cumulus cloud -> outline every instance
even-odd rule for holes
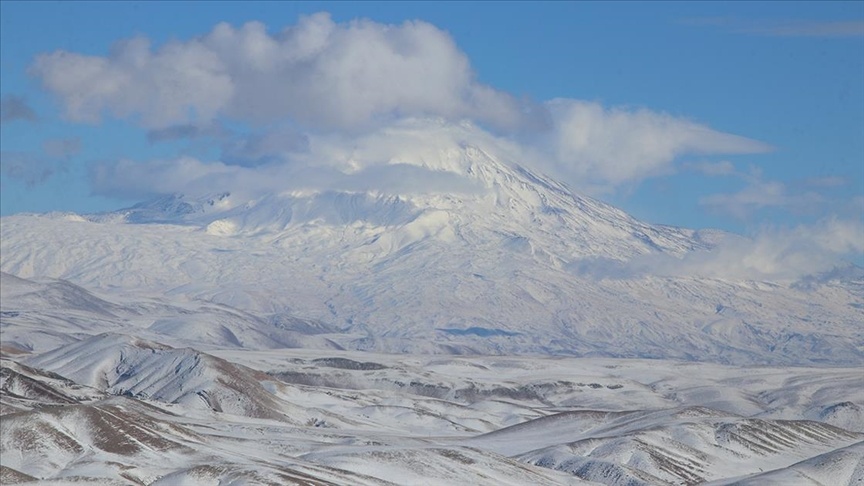
[[[704,124],[643,108],[605,107],[598,103],[566,99],[538,102],[525,101],[478,82],[468,59],[446,32],[419,20],[392,26],[362,19],[339,24],[323,13],[305,17],[275,34],[255,21],[236,28],[223,22],[201,37],[170,42],[154,48],[148,39],[139,37],[118,42],[107,56],[90,56],[62,50],[37,56],[29,71],[60,101],[68,118],[80,122],[97,122],[107,115],[132,120],[147,128],[148,141],[194,140],[221,149],[220,164],[252,167],[287,164],[295,171],[303,163],[316,167],[334,151],[349,146],[376,153],[377,161],[404,158],[421,149],[387,137],[405,120],[426,120],[430,123],[476,124],[475,137],[496,138],[494,146],[508,145],[514,161],[549,173],[578,190],[597,194],[677,170],[675,165],[682,156],[753,153],[771,150],[767,144],[711,129]],[[227,127],[244,127],[241,133]]]
[[[297,24],[272,35],[261,22],[251,22],[237,28],[221,22],[209,34],[187,41],[174,41],[153,50],[147,38],[140,37],[117,43],[108,57],[90,56],[64,51],[40,55],[29,69],[64,104],[66,115],[74,121],[97,122],[106,113],[119,117],[136,117],[147,128],[162,129],[175,125],[208,123],[222,115],[261,124],[287,118],[320,127],[361,128],[376,120],[411,115],[431,115],[456,119],[468,117],[501,127],[513,127],[523,122],[526,108],[509,95],[477,82],[468,60],[448,34],[420,20],[390,26],[362,19],[338,25],[325,13],[302,17]]]
[[[28,121],[36,121],[37,117],[35,113],[23,97],[12,95],[5,95],[0,100],[0,123],[5,123],[19,120]]]

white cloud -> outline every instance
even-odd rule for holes
[[[804,212],[811,211],[824,201],[823,196],[813,191],[790,191],[784,183],[777,181],[763,180],[760,173],[757,171],[751,174],[736,173],[728,174],[743,178],[748,184],[738,192],[713,194],[701,197],[698,201],[700,205],[718,213],[727,214],[741,220],[749,219],[759,210],[766,208],[779,208],[795,212]]]
[[[96,123],[106,111],[118,117],[140,117],[141,124],[151,127],[166,127],[180,122],[212,120],[230,101],[236,88],[221,59],[198,40],[182,43],[170,43],[152,54],[148,40],[140,37],[115,44],[110,57],[96,57],[61,51],[38,56],[29,72],[42,80],[43,86],[63,101],[67,117],[74,121]]]
[[[684,164],[685,169],[693,170],[708,176],[729,176],[736,175],[737,171],[734,164],[728,161],[720,161],[716,162],[706,161],[702,161],[698,162],[689,162]]]
[[[258,137],[247,137],[240,140],[236,160],[207,162],[191,157],[143,162],[123,161],[95,166],[91,175],[95,193],[124,198],[141,198],[170,193],[203,194],[226,191],[254,198],[270,192],[339,190],[346,191],[372,191],[395,194],[422,193],[465,193],[481,190],[475,182],[458,173],[458,162],[451,158],[467,140],[477,143],[486,143],[490,150],[516,150],[515,146],[470,124],[456,126],[440,120],[405,120],[363,136],[340,134],[312,135],[298,143],[295,131],[278,129]],[[258,159],[269,156],[276,157],[273,161]]]
[[[598,103],[564,99],[556,99],[547,104],[552,116],[554,127],[554,169],[573,183],[602,183],[614,185],[636,181],[649,177],[672,172],[673,162],[681,156],[691,154],[734,154],[767,152],[772,149],[769,145],[743,137],[713,130],[706,126],[686,119],[644,109],[606,108]]]
[[[30,70],[63,104],[67,117],[78,122],[98,122],[105,114],[134,120],[147,128],[151,142],[184,138],[221,147],[221,162],[227,165],[261,166],[278,163],[321,165],[319,161],[306,156],[308,139],[338,141],[343,147],[351,137],[384,159],[409,156],[412,146],[388,140],[388,133],[406,119],[442,120],[455,126],[468,121],[486,129],[473,131],[476,136],[491,137],[491,130],[508,139],[518,162],[549,173],[579,190],[596,194],[674,171],[680,156],[755,153],[772,149],[764,143],[711,129],[700,123],[647,109],[609,108],[593,102],[559,98],[545,103],[524,102],[477,81],[469,61],[447,33],[420,20],[391,26],[363,19],[337,24],[324,13],[301,18],[297,23],[273,35],[258,21],[236,28],[222,22],[207,34],[191,40],[170,42],[154,50],[143,36],[117,43],[109,55],[103,57],[60,51],[38,56]],[[224,126],[251,126],[251,133],[231,133]],[[328,155],[318,148],[314,155]]]
[[[314,177],[314,181],[306,181],[309,188],[328,189],[325,173],[332,175],[331,189],[345,183],[344,175],[388,165],[407,164],[426,168],[432,171],[450,171],[454,178],[466,178],[460,158],[466,145],[478,146],[504,163],[516,163],[548,172],[580,191],[595,192],[622,184],[636,182],[657,172],[671,170],[676,157],[695,146],[692,141],[651,151],[655,144],[654,137],[675,138],[664,126],[651,126],[652,112],[643,111],[632,121],[629,112],[618,111],[612,127],[603,118],[606,111],[601,109],[596,120],[586,122],[586,127],[553,126],[541,142],[518,142],[516,137],[494,134],[468,121],[454,123],[443,119],[409,118],[398,120],[365,133],[355,133],[335,131],[303,134],[288,125],[258,132],[217,137],[222,147],[221,161],[213,165],[220,170],[207,171],[204,163],[192,158],[203,167],[190,172],[189,159],[177,159],[177,172],[168,172],[170,161],[155,161],[151,170],[146,168],[147,163],[134,164],[141,171],[126,181],[121,170],[111,172],[117,179],[117,190],[111,190],[112,177],[98,177],[98,192],[110,195],[122,195],[179,192],[191,193],[208,185],[196,180],[196,175],[205,175],[210,181],[227,166],[236,165],[259,169],[262,177],[249,177],[237,174],[220,179],[220,190],[232,190],[224,184],[240,187],[242,182],[249,191],[277,191],[282,183],[285,189],[298,187],[297,179]],[[564,131],[576,136],[582,127],[589,132],[578,149],[591,156],[576,155]],[[177,130],[169,128],[164,136],[200,136],[200,130],[180,126]],[[422,192],[421,179],[414,183],[398,186]],[[385,181],[394,182],[383,176],[377,187],[386,191]],[[709,138],[723,135],[703,127]],[[156,176],[172,179],[169,183],[161,183]],[[564,149],[556,148],[556,143],[565,143]],[[739,146],[731,145],[727,150],[738,150]],[[712,144],[713,150],[724,148]],[[126,183],[137,186],[133,191]],[[737,144],[739,138],[730,136]],[[428,178],[430,184],[438,179]],[[763,145],[752,142],[759,149]]]
[[[402,116],[429,115],[458,119],[468,117],[501,127],[513,127],[522,122],[522,107],[513,97],[476,82],[467,57],[459,50],[448,34],[420,20],[391,26],[363,19],[337,25],[324,13],[301,18],[297,24],[271,36],[262,23],[250,22],[237,29],[222,22],[205,36],[184,42],[171,42],[153,51],[146,38],[137,38],[117,43],[108,57],[87,56],[63,51],[38,56],[30,72],[64,103],[67,117],[77,121],[96,122],[107,112],[118,117],[140,117],[141,124],[156,129],[191,123],[206,124],[221,115],[254,122],[267,122],[289,118],[319,127],[364,128],[372,121]]]
[[[652,273],[675,276],[700,276],[736,280],[772,280],[785,281],[794,280],[828,271],[841,264],[844,258],[864,254],[864,220],[829,218],[811,225],[802,225],[792,228],[765,227],[750,239],[731,235],[711,250],[688,253],[683,259],[648,257],[633,263],[633,267]]]

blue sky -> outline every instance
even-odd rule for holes
[[[190,155],[205,162],[229,158],[227,146],[250,148],[249,140],[272,140],[279,134],[339,132],[343,137],[373,129],[394,113],[429,114],[455,120],[465,117],[550,156],[544,167],[573,186],[650,222],[692,227],[715,227],[747,234],[769,227],[794,227],[834,218],[864,222],[864,2],[670,2],[666,3],[324,2],[319,3],[145,2],[5,2],[0,3],[0,89],[3,105],[0,213],[58,211],[90,212],[116,209],[135,203],[149,187],[113,184],[118,160],[163,161]],[[271,36],[317,12],[329,12],[331,25],[350,45],[334,44],[333,49],[355,49],[393,25],[416,42],[430,41],[429,59],[442,62],[440,83],[457,86],[432,100],[410,91],[392,99],[379,92],[369,106],[332,107],[320,113],[299,101],[286,103],[264,122],[249,115],[256,93],[237,90],[220,104],[193,90],[188,115],[167,108],[164,79],[195,51],[193,39],[210,34],[221,21],[230,24],[235,39],[247,21],[261,21]],[[128,80],[119,56],[115,42],[139,36],[149,38],[151,54],[173,42],[182,46],[186,57],[164,57],[152,81]],[[543,138],[526,118],[500,123],[502,110],[553,111],[553,99],[567,100],[552,117],[554,134]],[[227,73],[236,86],[285,86],[279,76],[293,77],[289,67],[269,79],[242,80],[244,70]],[[679,145],[640,147],[632,133],[680,141]],[[560,141],[586,128],[588,122],[593,139],[577,147]],[[173,128],[195,129],[196,137],[158,137]],[[348,21],[368,18],[367,35],[351,31]],[[50,54],[61,50],[78,56],[74,65]],[[539,147],[533,138],[559,140],[557,147]],[[98,74],[81,74],[101,62],[111,66]],[[105,94],[113,82],[129,84],[119,93]],[[150,93],[160,99],[130,99],[132,93]],[[462,58],[475,78],[464,77]],[[84,88],[71,83],[85,75]],[[492,90],[491,101],[477,93]],[[253,100],[245,109],[237,98]],[[695,130],[707,136],[687,139]],[[472,108],[453,105],[462,100]],[[405,24],[410,19],[428,24]]]

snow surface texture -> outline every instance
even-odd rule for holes
[[[444,127],[432,132],[435,148],[405,152],[383,161],[414,178],[418,173],[447,182],[448,191],[385,191],[359,187],[326,191],[298,188],[261,195],[221,192],[203,197],[175,195],[105,215],[25,215],[2,218],[0,229],[0,478],[1,484],[208,485],[337,484],[341,485],[772,484],[862,485],[864,473],[864,272],[852,267],[803,281],[699,277],[674,268],[735,236],[645,224],[608,205],[577,195],[545,176],[527,171],[485,142],[471,143],[468,127]]]

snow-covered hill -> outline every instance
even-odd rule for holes
[[[100,387],[104,392],[35,368],[2,360],[4,398],[16,406],[14,412],[4,409],[0,425],[4,483],[35,477],[50,485],[76,481],[92,484],[311,484],[368,485],[689,484],[713,479],[727,485],[733,477],[759,484],[761,477],[779,484],[798,484],[803,477],[817,478],[825,484],[855,484],[860,475],[862,433],[799,418],[808,410],[828,408],[845,402],[862,403],[864,388],[859,369],[747,368],[669,361],[524,357],[459,357],[391,355],[310,349],[254,351],[238,349],[220,351],[216,357],[113,335],[102,335],[26,359],[29,364],[69,370],[69,374]],[[263,417],[254,408],[224,406],[239,385],[245,393],[240,402],[253,401],[287,413]],[[183,396],[223,398],[221,412]],[[193,367],[180,357],[198,356]],[[140,389],[126,389],[129,382],[141,383]]]

